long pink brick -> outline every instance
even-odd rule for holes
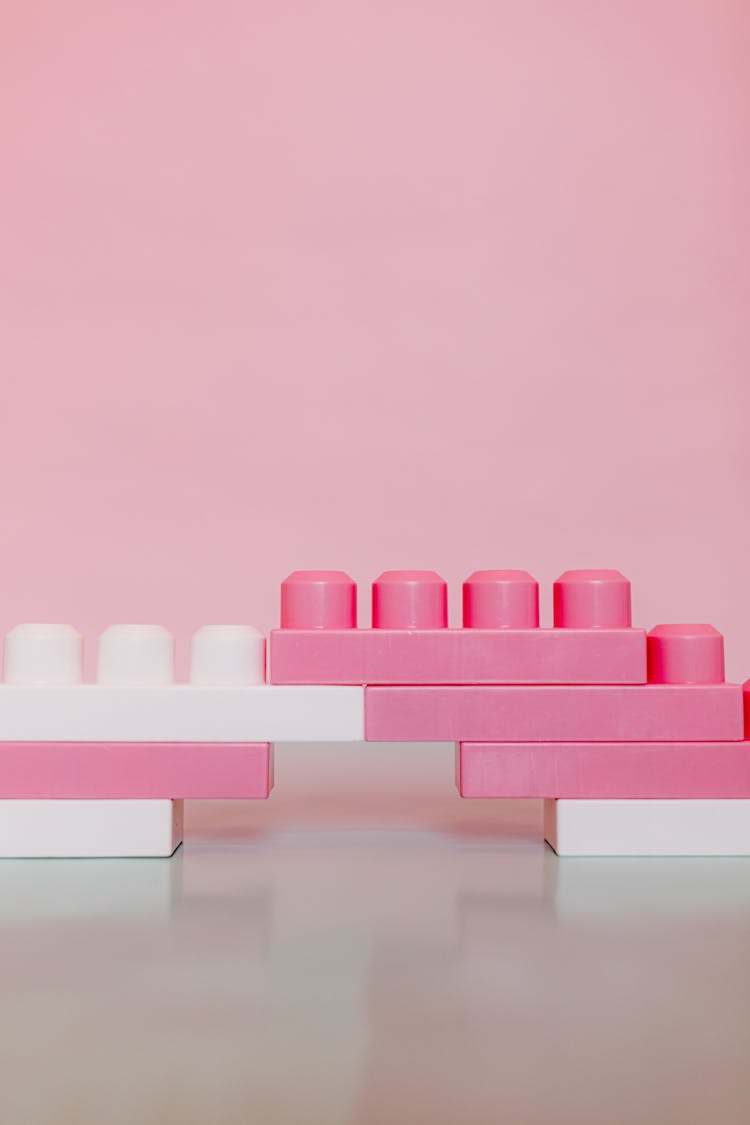
[[[461,797],[472,798],[641,799],[717,799],[750,798],[750,741],[736,742],[546,743],[462,743],[457,749],[457,780]]]
[[[277,684],[447,684],[642,684],[646,682],[646,633],[639,629],[440,629],[411,631],[384,629],[284,629],[272,631],[270,638],[270,682]]]
[[[266,743],[141,743],[18,742],[0,742],[0,799],[263,799],[268,797],[273,783],[271,746]]]
[[[740,685],[722,684],[662,684],[603,686],[512,686],[396,687],[378,686],[365,688],[365,738],[371,741],[544,742],[593,741],[734,741],[743,739],[742,689]]]

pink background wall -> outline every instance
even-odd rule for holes
[[[114,620],[162,620],[181,638],[204,621],[276,621],[278,581],[293,567],[342,567],[364,582],[388,567],[434,567],[455,583],[476,567],[521,566],[547,582],[567,566],[618,566],[632,578],[637,621],[709,619],[728,634],[730,673],[750,675],[749,521],[747,512],[750,319],[750,9],[743,1],[578,3],[134,3],[71,0],[4,5],[0,46],[0,317],[3,588],[0,628],[22,620],[70,620],[92,633]]]

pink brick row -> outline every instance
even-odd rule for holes
[[[0,799],[263,799],[268,797],[273,786],[273,757],[269,743],[103,743],[52,742],[0,742]]]
[[[719,683],[715,684],[660,684],[599,686],[579,685],[557,686],[378,686],[365,688],[365,738],[371,741],[538,742],[736,741],[743,739],[743,710],[742,689],[739,685]]]
[[[281,630],[272,631],[270,638],[270,681],[277,684],[426,684],[619,683],[642,684],[646,682],[646,633],[639,629],[578,629],[479,630],[463,629],[421,630]]]
[[[336,571],[295,571],[283,582],[281,590],[281,627],[270,636],[270,681],[277,684],[424,685],[718,683],[724,679],[723,637],[707,625],[659,625],[648,634],[631,628],[630,583],[617,571],[567,571],[554,584],[554,629],[539,629],[539,584],[524,571],[477,571],[463,585],[463,629],[448,629],[447,585],[432,571],[386,571],[372,586],[372,629],[357,629],[356,585],[347,574]]]
[[[734,742],[542,743],[495,743],[463,742],[457,749],[457,785],[463,798],[630,799],[750,799],[750,741]]]

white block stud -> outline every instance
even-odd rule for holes
[[[5,682],[12,684],[79,684],[82,677],[82,636],[72,626],[51,624],[23,624],[15,627],[5,636],[4,644]]]
[[[235,686],[265,683],[265,638],[259,631],[251,626],[231,625],[202,626],[192,637],[190,677],[191,683],[198,685],[230,685]]]
[[[174,679],[174,638],[168,630],[159,625],[114,625],[105,630],[99,638],[97,680],[99,684],[125,684],[156,685],[171,684]]]

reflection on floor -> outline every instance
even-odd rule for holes
[[[581,1122],[667,1120],[727,1122],[748,1119],[750,1036],[750,860],[559,860],[541,841],[541,803],[460,802],[432,763],[418,754],[404,761],[405,785],[393,791],[394,761],[370,764],[370,785],[340,773],[287,785],[277,801],[254,805],[193,804],[187,809],[186,842],[172,860],[10,861],[0,864],[0,937],[5,967],[0,1049],[4,1062],[3,1120],[309,1122],[336,1123]]]

